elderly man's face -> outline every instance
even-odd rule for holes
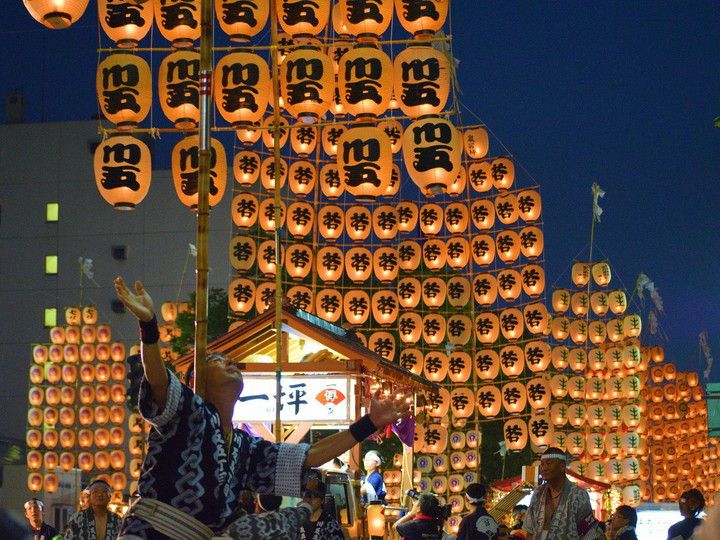
[[[540,474],[545,481],[551,481],[565,475],[565,462],[560,459],[543,459],[540,461],[539,470]]]
[[[31,524],[41,524],[43,517],[43,512],[37,502],[33,502],[29,504],[25,511],[25,515],[28,520]]]

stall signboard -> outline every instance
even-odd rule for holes
[[[338,423],[348,423],[354,420],[354,391],[355,381],[350,377],[335,377],[283,375],[281,379],[281,420],[288,423],[309,422]],[[274,422],[276,418],[276,380],[274,375],[255,376],[245,373],[244,378],[245,385],[241,396],[235,405],[232,422]]]
[[[710,383],[706,387],[707,405],[708,437],[720,437],[720,383]]]

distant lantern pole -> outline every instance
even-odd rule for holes
[[[195,345],[194,370],[194,389],[196,394],[201,396],[205,395],[206,385],[207,316],[208,310],[208,274],[209,270],[208,255],[209,201],[209,190],[211,159],[210,117],[213,59],[212,51],[214,14],[212,0],[201,0],[200,77],[199,171],[196,241],[197,252],[196,267]]]

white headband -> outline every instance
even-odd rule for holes
[[[27,501],[24,505],[24,509],[27,510],[31,505],[36,504],[41,511],[43,510],[43,502],[39,500],[34,499]]]
[[[561,460],[565,462],[567,461],[567,459],[566,455],[559,453],[550,453],[548,454],[543,454],[540,459],[542,460],[557,459]]]
[[[470,503],[476,504],[481,502],[485,502],[485,497],[481,498],[475,498],[471,497],[466,493],[465,495],[467,499]]]

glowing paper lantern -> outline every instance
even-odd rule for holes
[[[518,339],[522,336],[524,329],[524,319],[523,314],[519,309],[513,308],[503,310],[500,314],[500,329],[504,338],[511,341]]]
[[[517,221],[519,214],[518,215],[517,199],[514,194],[506,194],[508,195],[495,197],[495,211],[500,222],[506,225],[511,225]]]
[[[409,32],[417,36],[421,36],[427,34],[432,35],[443,27],[447,17],[449,8],[447,0],[432,0],[428,2],[421,3],[417,2],[409,2],[406,0],[395,0],[396,12],[402,26]]]
[[[317,180],[317,171],[314,165],[307,161],[297,160],[291,163],[288,173],[290,187],[292,192],[300,197],[304,197],[312,192]]]
[[[101,111],[106,118],[121,130],[129,130],[135,128],[147,115],[150,109],[152,92],[152,78],[149,65],[144,59],[136,55],[121,53],[111,55],[106,58],[98,65],[96,79],[96,89]]]
[[[96,149],[94,156],[94,168],[97,187],[102,197],[117,210],[131,210],[144,199],[149,190],[151,179],[151,161],[150,150],[144,142],[131,136],[117,136],[104,139]]]
[[[610,309],[614,314],[619,315],[624,313],[627,307],[627,301],[626,296],[624,291],[620,290],[616,290],[609,293],[609,305]]]
[[[511,414],[521,413],[524,410],[527,403],[526,386],[519,382],[511,382],[503,385],[501,392],[504,410]]]
[[[316,35],[322,31],[328,23],[330,12],[330,3],[323,2],[315,3],[306,3],[298,4],[296,0],[279,0],[276,4],[276,12],[278,20],[284,32],[294,37],[308,37]],[[286,62],[290,55],[285,60]]]
[[[533,259],[539,256],[543,253],[544,245],[544,236],[542,231],[536,227],[525,227],[519,232],[520,244],[520,248],[522,255],[529,259]]]
[[[409,343],[413,344],[418,342],[422,333],[423,323],[421,316],[417,313],[411,312],[407,312],[400,315],[398,319],[398,330],[401,340],[405,343]]]
[[[393,66],[389,56],[380,49],[367,45],[360,44],[342,56],[339,62],[338,79],[338,87],[340,98],[346,112],[358,118],[381,116],[389,106],[392,93],[392,74]]]
[[[214,86],[214,93],[216,106],[222,117],[235,128],[250,125],[261,120],[266,110],[270,93],[270,86],[269,69],[266,61],[259,55],[247,52],[231,52],[220,59],[215,69]]]
[[[443,268],[447,259],[447,250],[445,242],[439,239],[429,239],[423,244],[422,253],[423,261],[426,267],[432,271],[437,271]]]
[[[392,240],[397,234],[397,213],[395,208],[389,205],[380,205],[374,209],[372,215],[373,227],[373,231],[380,240]]]
[[[328,111],[332,103],[334,90],[334,70],[332,62],[328,56],[312,47],[301,47],[294,50],[287,55],[280,67],[281,90],[285,109],[296,118],[307,118],[312,121],[320,117]],[[330,4],[323,4],[328,10]],[[278,2],[278,10],[282,2]]]
[[[461,236],[454,236],[447,240],[446,246],[447,258],[447,263],[452,269],[457,270],[463,269],[468,263],[470,256],[470,246],[467,240]]]
[[[528,437],[528,431],[527,426],[524,420],[517,418],[505,421],[503,428],[504,439],[507,449],[513,451],[520,451],[526,446]]]
[[[475,334],[478,341],[483,344],[491,344],[496,341],[500,331],[500,320],[496,314],[487,312],[477,315],[475,321]]]
[[[473,159],[481,159],[487,155],[489,148],[489,140],[487,131],[483,127],[466,128],[463,133],[464,150],[467,157]]]
[[[449,410],[450,404],[450,394],[448,390],[444,388],[440,388],[436,393],[432,393],[427,396],[428,402],[427,412],[429,416],[436,418],[442,418],[446,416]]]
[[[517,299],[521,293],[522,287],[522,279],[520,273],[515,270],[510,269],[506,269],[499,272],[497,276],[498,286],[498,293],[504,300],[509,301]]]
[[[225,33],[229,35],[231,41],[247,42],[264,28],[267,22],[269,14],[269,3],[265,2],[244,2],[239,4],[234,0],[219,0],[215,2],[215,11],[220,27]]]
[[[194,41],[200,37],[201,0],[162,0],[155,3],[155,18],[161,34],[177,48],[185,48],[192,47]]]
[[[407,171],[413,181],[423,193],[440,193],[446,190],[448,185],[456,178],[460,171],[461,163],[461,144],[458,130],[448,121],[440,118],[425,118],[416,121],[409,125],[403,135],[402,151]]]
[[[531,443],[538,447],[546,447],[550,445],[553,439],[554,433],[554,428],[548,415],[537,415],[531,417],[528,421],[528,430]]]
[[[514,231],[509,230],[499,233],[496,238],[496,245],[498,256],[502,262],[508,263],[513,262],[520,256],[520,236]]]
[[[535,372],[544,372],[550,364],[552,355],[551,348],[547,342],[541,341],[530,341],[524,345],[524,352],[526,364],[530,371]]]
[[[413,45],[407,47],[395,56],[393,77],[395,86],[395,94],[399,100],[399,106],[405,115],[414,118],[438,114],[444,109],[449,95],[450,83],[450,72],[448,58],[441,52],[427,44]]]
[[[571,275],[573,283],[577,286],[580,287],[587,285],[590,277],[590,264],[578,262],[573,264],[571,271]]]
[[[284,147],[289,137],[289,126],[288,122],[283,116],[279,116],[276,125],[274,115],[269,115],[263,120],[262,125],[265,129],[263,129],[261,134],[263,143],[268,149],[274,149],[275,145],[275,136],[277,131],[278,139],[277,146],[280,148]],[[310,133],[316,133],[312,129]]]
[[[389,138],[380,128],[370,126],[352,127],[343,134],[338,143],[338,170],[342,184],[346,190],[360,200],[374,200],[385,193],[389,185],[392,162],[392,155]]]
[[[183,204],[193,209],[197,208],[198,202],[199,158],[199,138],[196,134],[185,138],[175,145],[172,152],[172,172],[176,193]],[[227,161],[224,147],[217,139],[211,139],[211,144],[209,198],[209,206],[216,206],[223,197],[227,179]]]
[[[98,0],[98,17],[103,29],[110,39],[114,40],[119,48],[132,48],[137,46],[139,40],[146,36],[153,23],[153,7],[151,3],[144,3],[131,0]]]
[[[510,345],[502,348],[499,352],[500,363],[504,375],[511,378],[519,376],[522,372],[525,365],[525,361],[523,349],[518,346]]]
[[[345,255],[345,271],[352,282],[362,282],[368,279],[372,271],[372,253],[366,248],[356,247],[348,250]]]
[[[309,154],[313,152],[317,146],[318,134],[318,130],[315,126],[307,124],[301,121],[291,127],[289,137],[291,142],[291,146],[294,152],[301,158],[307,158]]]
[[[517,205],[519,216],[522,219],[527,222],[536,221],[540,217],[542,209],[541,199],[539,193],[534,190],[525,190],[517,193]]]
[[[482,380],[492,380],[496,378],[500,370],[500,361],[498,353],[491,349],[481,349],[475,354],[474,364],[477,377]]]
[[[549,381],[542,377],[536,377],[528,382],[526,386],[528,401],[532,409],[537,410],[544,410],[549,406],[552,394]]]
[[[592,265],[591,273],[596,284],[600,286],[607,286],[611,279],[611,270],[609,264],[605,262],[600,262]]]
[[[475,397],[475,403],[480,413],[486,418],[493,418],[499,413],[502,402],[502,397],[499,387],[492,385],[486,385],[479,388]]]
[[[447,325],[444,317],[437,314],[428,314],[422,318],[422,335],[425,342],[430,345],[439,345],[445,338]]]

